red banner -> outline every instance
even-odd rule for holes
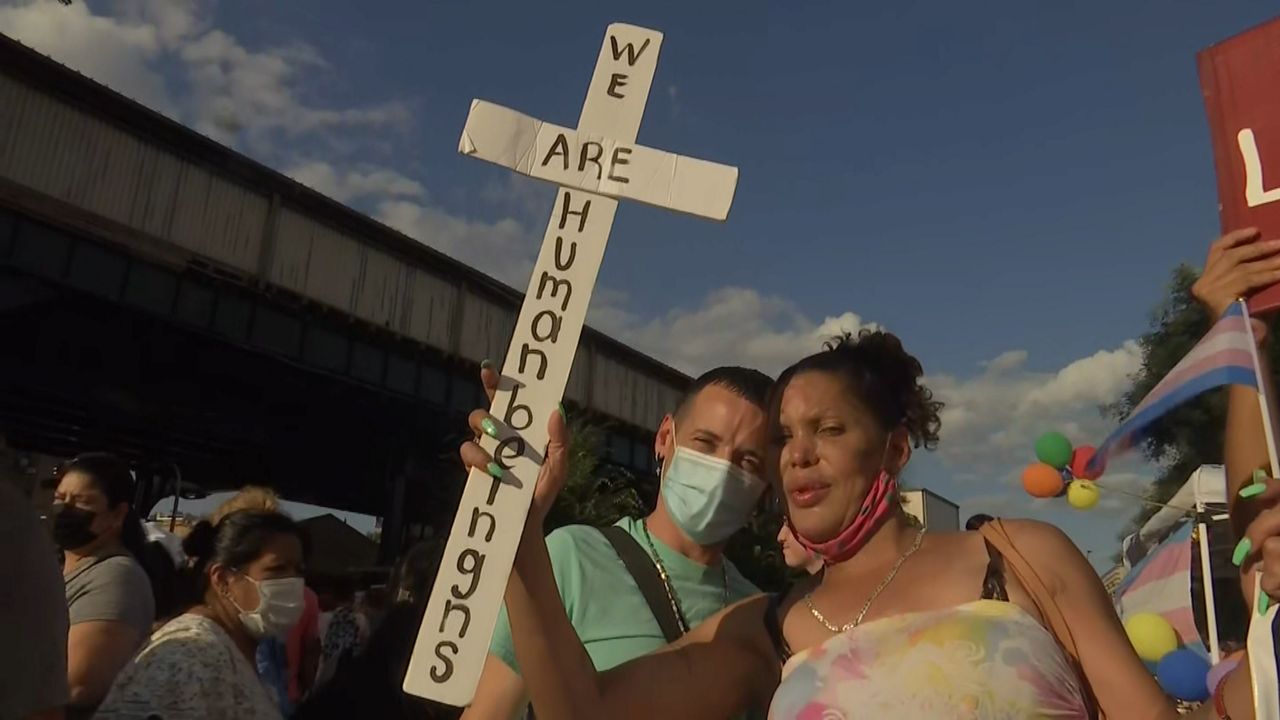
[[[1280,239],[1280,17],[1206,49],[1198,55],[1199,74],[1210,127],[1219,191],[1221,224],[1224,232],[1249,227],[1258,227],[1264,239]],[[1280,283],[1258,293],[1249,299],[1249,310],[1258,313],[1280,310]]]

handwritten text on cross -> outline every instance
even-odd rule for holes
[[[473,697],[501,604],[547,440],[545,422],[562,399],[619,199],[624,198],[722,221],[727,215],[736,186],[738,169],[639,146],[634,144],[655,71],[662,35],[656,31],[615,23],[608,28],[576,130],[559,127],[483,101],[473,101],[459,147],[461,152],[561,185],[502,370],[502,380],[490,411],[501,423],[497,439],[483,438],[482,445],[505,471],[500,482],[475,469],[468,478],[403,685],[406,692],[457,706],[467,705]]]

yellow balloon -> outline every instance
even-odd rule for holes
[[[1081,510],[1087,510],[1096,505],[1099,500],[1099,491],[1092,481],[1073,480],[1068,488],[1067,499],[1070,505]]]
[[[1177,648],[1179,644],[1178,636],[1166,619],[1156,613],[1137,613],[1127,618],[1124,623],[1126,633],[1138,654],[1144,661],[1157,662],[1167,654]]]

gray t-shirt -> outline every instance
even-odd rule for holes
[[[87,558],[65,575],[65,597],[71,625],[93,621],[122,621],[137,630],[139,647],[149,637],[155,617],[154,600],[149,579],[140,564],[129,554],[118,554],[99,559]]]
[[[26,717],[37,712],[63,706],[68,702],[67,657],[68,612],[59,592],[62,586],[56,551],[47,531],[40,523],[26,497],[8,482],[0,479],[0,547],[4,550],[0,565],[0,720]]]

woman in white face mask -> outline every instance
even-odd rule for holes
[[[184,543],[184,549],[193,560],[192,573],[199,603],[158,630],[147,645],[119,675],[95,717],[102,718],[158,717],[185,720],[210,719],[277,720],[281,715],[275,702],[258,677],[254,663],[255,648],[262,637],[286,635],[303,613],[302,544],[297,524],[278,512],[242,511],[226,516],[215,527],[205,522],[196,526]]]

